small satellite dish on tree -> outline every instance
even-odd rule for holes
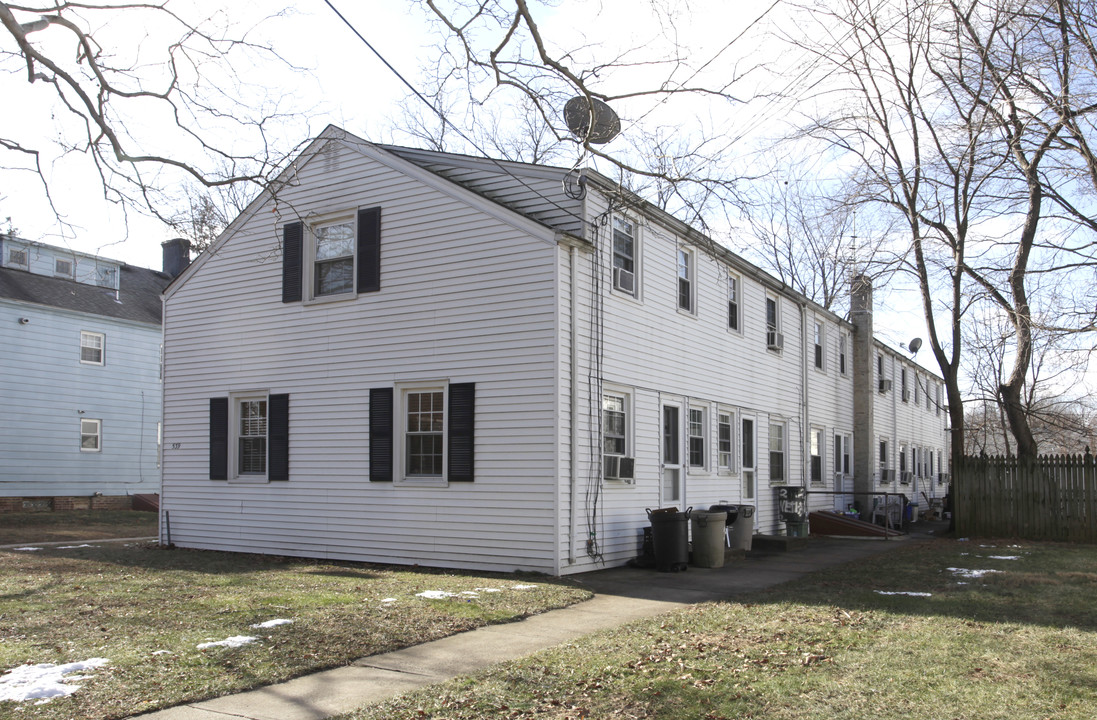
[[[621,132],[620,121],[615,111],[604,102],[595,98],[588,98],[584,96],[578,96],[571,99],[565,104],[563,114],[564,120],[569,130],[581,140],[596,144],[608,143]]]
[[[908,346],[908,350],[912,355],[912,356],[916,355],[922,344],[922,338],[916,337],[909,342]]]

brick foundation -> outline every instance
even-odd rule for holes
[[[70,496],[38,497],[0,497],[0,514],[7,513],[36,512],[58,512],[80,510],[130,510],[133,506],[133,497],[128,495],[119,496]]]

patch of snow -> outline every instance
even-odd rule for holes
[[[264,629],[276,627],[282,625],[291,624],[295,621],[291,619],[274,619],[260,623],[253,624],[249,627],[256,629]]]
[[[979,578],[991,573],[1000,573],[1000,570],[986,569],[970,569],[949,567],[947,570],[961,577],[968,578]]]
[[[989,559],[1004,560],[1019,560],[1021,556],[1011,555],[1005,555],[995,556],[991,555],[993,556],[988,556]]]
[[[883,595],[899,595],[917,597],[930,597],[933,595],[927,592],[905,591],[883,591],[877,590],[873,592]]]
[[[539,586],[532,584],[518,584],[512,586],[512,589],[519,590],[533,589]]]
[[[38,547],[32,547],[28,546],[26,547],[18,547],[13,549],[17,551],[39,551],[44,548]]]
[[[25,665],[10,669],[0,678],[0,701],[10,701],[21,702],[34,699],[39,704],[48,702],[55,697],[70,695],[79,689],[79,685],[67,684],[86,679],[91,676],[72,674],[80,671],[92,669],[108,664],[109,660],[105,658],[92,658],[88,660],[58,665],[50,663],[31,665]]]
[[[385,598],[380,601],[380,602],[384,604],[389,604],[397,602],[397,598]]]
[[[96,547],[89,544],[80,544],[82,545],[64,546],[60,546],[56,549],[70,549],[87,548]]]
[[[197,649],[202,650],[213,647],[227,647],[234,648],[243,646],[255,642],[258,638],[251,636],[233,636],[221,641],[201,643],[196,646]]]
[[[162,655],[169,655],[173,654],[172,651],[168,650],[158,650],[151,653],[153,656]]]
[[[462,591],[459,595],[475,598],[479,598],[479,593],[474,591]]]
[[[428,590],[416,594],[416,596],[422,597],[428,599],[445,599],[456,596],[455,594],[439,590]]]
[[[494,588],[478,587],[474,590],[481,592],[496,593],[503,591],[499,588]]]

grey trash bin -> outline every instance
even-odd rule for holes
[[[697,567],[712,568],[722,567],[724,563],[724,550],[725,532],[727,512],[697,511],[691,515],[691,525],[693,544],[692,564]]]
[[[730,529],[730,547],[733,549],[739,549],[747,551],[751,550],[754,525],[755,506],[751,505],[738,505],[738,516],[734,524]]]

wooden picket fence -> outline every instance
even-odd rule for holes
[[[1023,539],[1097,543],[1097,464],[1093,455],[1088,452],[1082,455],[1042,456],[1034,461],[1024,462],[1012,457],[965,457],[953,474],[952,501],[957,535],[971,537],[1014,537]]]

